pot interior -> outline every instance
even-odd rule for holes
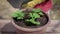
[[[29,23],[27,26],[26,23],[23,18],[23,20],[18,20],[15,18],[13,18],[15,24],[17,24],[19,26],[27,28],[36,28],[41,27],[47,24],[49,20],[49,18],[46,13],[42,12],[44,15],[40,18],[35,19],[40,22],[40,25],[38,26],[34,25],[36,24]],[[25,10],[27,11],[23,11],[26,13],[28,13],[29,10]],[[27,15],[26,16],[27,18]]]

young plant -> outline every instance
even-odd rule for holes
[[[32,12],[37,13],[41,14],[39,15],[44,15],[40,9],[36,9],[32,10]]]
[[[25,21],[36,25],[40,25],[40,22],[35,20],[36,18],[40,18],[41,17],[41,15],[44,15],[40,9],[34,9],[34,10],[32,10],[32,12],[29,13],[28,15],[29,17],[28,19],[25,19]],[[13,18],[17,18],[17,21],[18,19],[24,19],[25,14],[26,15],[23,11],[19,10],[13,13],[12,16]],[[30,19],[29,19],[30,18]]]
[[[31,19],[27,19],[26,21],[30,22],[36,25],[40,25],[40,22],[34,20],[37,18],[40,18],[40,15],[44,15],[40,9],[34,9],[34,11],[33,9],[31,13],[29,13],[29,15]]]
[[[12,14],[13,19],[14,18],[17,18],[17,21],[19,19],[23,19],[23,18],[25,14],[20,10],[17,11]]]
[[[35,21],[35,19],[28,19],[25,21],[30,22],[31,22],[31,23],[36,25],[40,25],[40,22]]]
[[[29,13],[29,16],[33,19],[40,18],[40,15],[36,13]]]

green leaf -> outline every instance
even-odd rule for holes
[[[36,22],[34,19],[30,19],[30,22],[37,25],[40,25],[40,22]]]
[[[40,15],[36,13],[33,13],[33,17],[36,18],[40,18]]]
[[[31,21],[27,19],[26,21],[30,22],[28,21]]]
[[[23,13],[21,15],[23,18],[25,14]]]
[[[43,15],[45,15],[41,12],[38,14]]]
[[[40,22],[33,22],[34,24],[39,25],[40,25]]]
[[[17,19],[24,19],[21,17],[17,17]]]
[[[36,13],[30,13],[29,15],[30,17],[35,19],[36,18],[40,18],[40,15]]]
[[[33,14],[31,13],[28,14],[30,15],[28,16],[33,17]]]
[[[22,12],[22,10],[19,10],[15,12],[12,14],[12,17],[16,18],[15,17],[18,19],[23,19],[23,18],[25,14],[25,13]]]
[[[18,17],[18,16],[15,12],[14,14],[13,12],[12,17]]]
[[[35,19],[32,19],[28,20],[28,19],[25,21],[31,22],[33,24],[40,25],[40,22],[36,22]]]
[[[34,9],[31,11],[36,13],[42,11],[39,9]]]

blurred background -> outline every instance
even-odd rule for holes
[[[48,29],[47,32],[49,30],[49,32],[50,32],[54,31],[52,32],[60,32],[60,0],[52,0],[53,6],[49,13],[49,14],[51,21],[51,25]],[[11,12],[12,14],[15,10],[16,12],[16,8],[15,8],[12,6],[11,5],[7,0],[0,0],[0,30],[3,30],[1,29],[2,27],[2,26],[11,21],[9,21],[11,18]],[[8,26],[4,28],[3,29],[4,33],[6,31],[8,31],[12,28],[11,32],[12,30],[15,31],[15,29],[12,29],[14,28],[10,25]],[[10,26],[11,28],[8,27]],[[15,4],[16,4],[16,3],[15,2]],[[17,9],[18,9],[18,8],[17,7]],[[49,28],[50,28],[51,29],[49,29]],[[7,29],[9,30],[6,30]],[[57,31],[55,31],[55,30],[56,30]],[[55,34],[56,34],[57,33],[55,33]],[[51,30],[52,30],[52,31],[51,31]],[[60,34],[60,33],[59,33],[59,34]]]
[[[2,18],[6,19],[10,19],[12,17],[10,17],[12,12],[15,11],[15,8],[12,7],[7,0],[0,0],[0,19],[4,19]],[[50,14],[51,19],[56,20],[54,19],[59,20],[60,20],[60,11],[59,13],[60,9],[60,0],[52,0],[53,4],[53,8],[51,9]]]
[[[15,8],[12,7],[7,0],[0,0],[0,19],[10,19],[12,17],[10,17],[12,12],[15,11]],[[60,20],[60,11],[59,13],[60,9],[60,0],[52,0],[53,4],[53,8],[51,9],[50,14],[51,19],[56,20]]]

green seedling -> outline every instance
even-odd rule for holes
[[[31,23],[36,25],[40,25],[40,22],[35,21],[35,19],[29,19],[31,20],[27,19],[26,21],[28,22],[32,22]]]
[[[23,18],[25,14],[20,10],[17,11],[12,14],[13,19],[14,18],[21,19],[23,19]]]
[[[36,18],[40,18],[41,17],[41,15],[44,15],[40,9],[34,9],[28,15],[29,15],[29,18],[28,19],[25,19],[25,21],[36,25],[40,25],[40,22],[39,21],[35,21]],[[22,10],[19,10],[15,12],[12,15],[13,18],[17,18],[17,21],[18,19],[24,19],[24,16],[26,15]],[[29,19],[30,18],[30,19]]]

